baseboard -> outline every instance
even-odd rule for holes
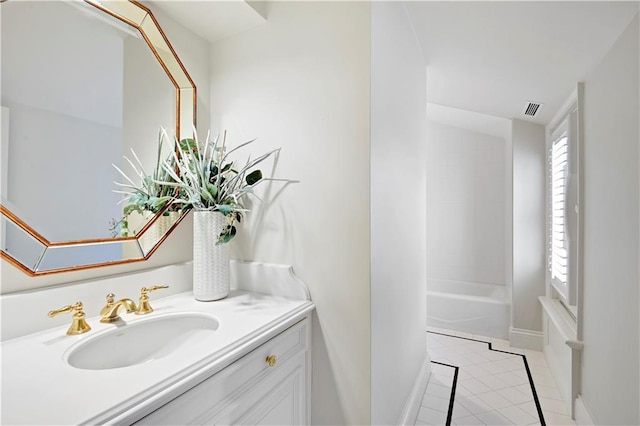
[[[431,374],[431,357],[427,352],[425,359],[418,375],[416,381],[402,412],[398,424],[399,426],[409,425],[413,426],[415,424],[417,417]]]
[[[582,398],[580,394],[575,401],[575,420],[576,424],[582,426],[582,425],[589,426],[595,425],[596,423],[591,415]]]
[[[509,332],[509,336],[510,346],[520,348],[542,351],[544,346],[544,336],[543,332],[521,329],[510,327]]]

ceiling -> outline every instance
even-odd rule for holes
[[[548,124],[575,87],[601,60],[638,11],[638,2],[540,1],[521,2],[517,1],[407,1],[406,5],[428,65],[427,98],[432,103],[507,118],[520,118],[543,124]],[[533,119],[522,114],[527,101],[540,102],[543,106]]]
[[[182,25],[209,42],[214,42],[232,36],[260,25],[266,21],[266,3],[262,1],[225,0],[149,0],[144,3],[160,10]]]
[[[520,118],[543,124],[548,123],[581,80],[596,66],[639,10],[639,1],[455,1],[407,0],[406,6],[428,65],[427,97],[429,103],[506,118]],[[266,19],[266,1],[222,0],[147,0],[148,4],[161,10],[211,43],[263,24]],[[523,113],[527,100],[543,104],[535,117],[526,117]]]

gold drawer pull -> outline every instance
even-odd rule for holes
[[[266,357],[266,361],[269,366],[272,367],[276,364],[277,360],[277,357],[274,355],[270,355]]]

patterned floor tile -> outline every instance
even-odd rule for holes
[[[566,406],[558,390],[543,353],[526,349],[511,348],[507,340],[486,337],[440,329],[429,328],[428,349],[433,361],[430,380],[415,425],[536,425],[575,424],[567,415]],[[534,394],[530,376],[536,389]]]

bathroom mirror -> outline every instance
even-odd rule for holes
[[[136,1],[19,1],[1,1],[2,126],[0,232],[3,258],[30,275],[46,274],[143,260],[148,258],[182,219],[182,215],[168,210],[129,217],[128,229],[121,226],[124,204],[115,184],[124,180],[112,165],[116,165],[133,178],[136,174],[123,157],[133,159],[132,148],[140,159],[146,174],[151,174],[156,163],[159,127],[182,138],[191,136],[195,124],[196,88],[150,10]],[[165,156],[171,144],[165,143]]]

